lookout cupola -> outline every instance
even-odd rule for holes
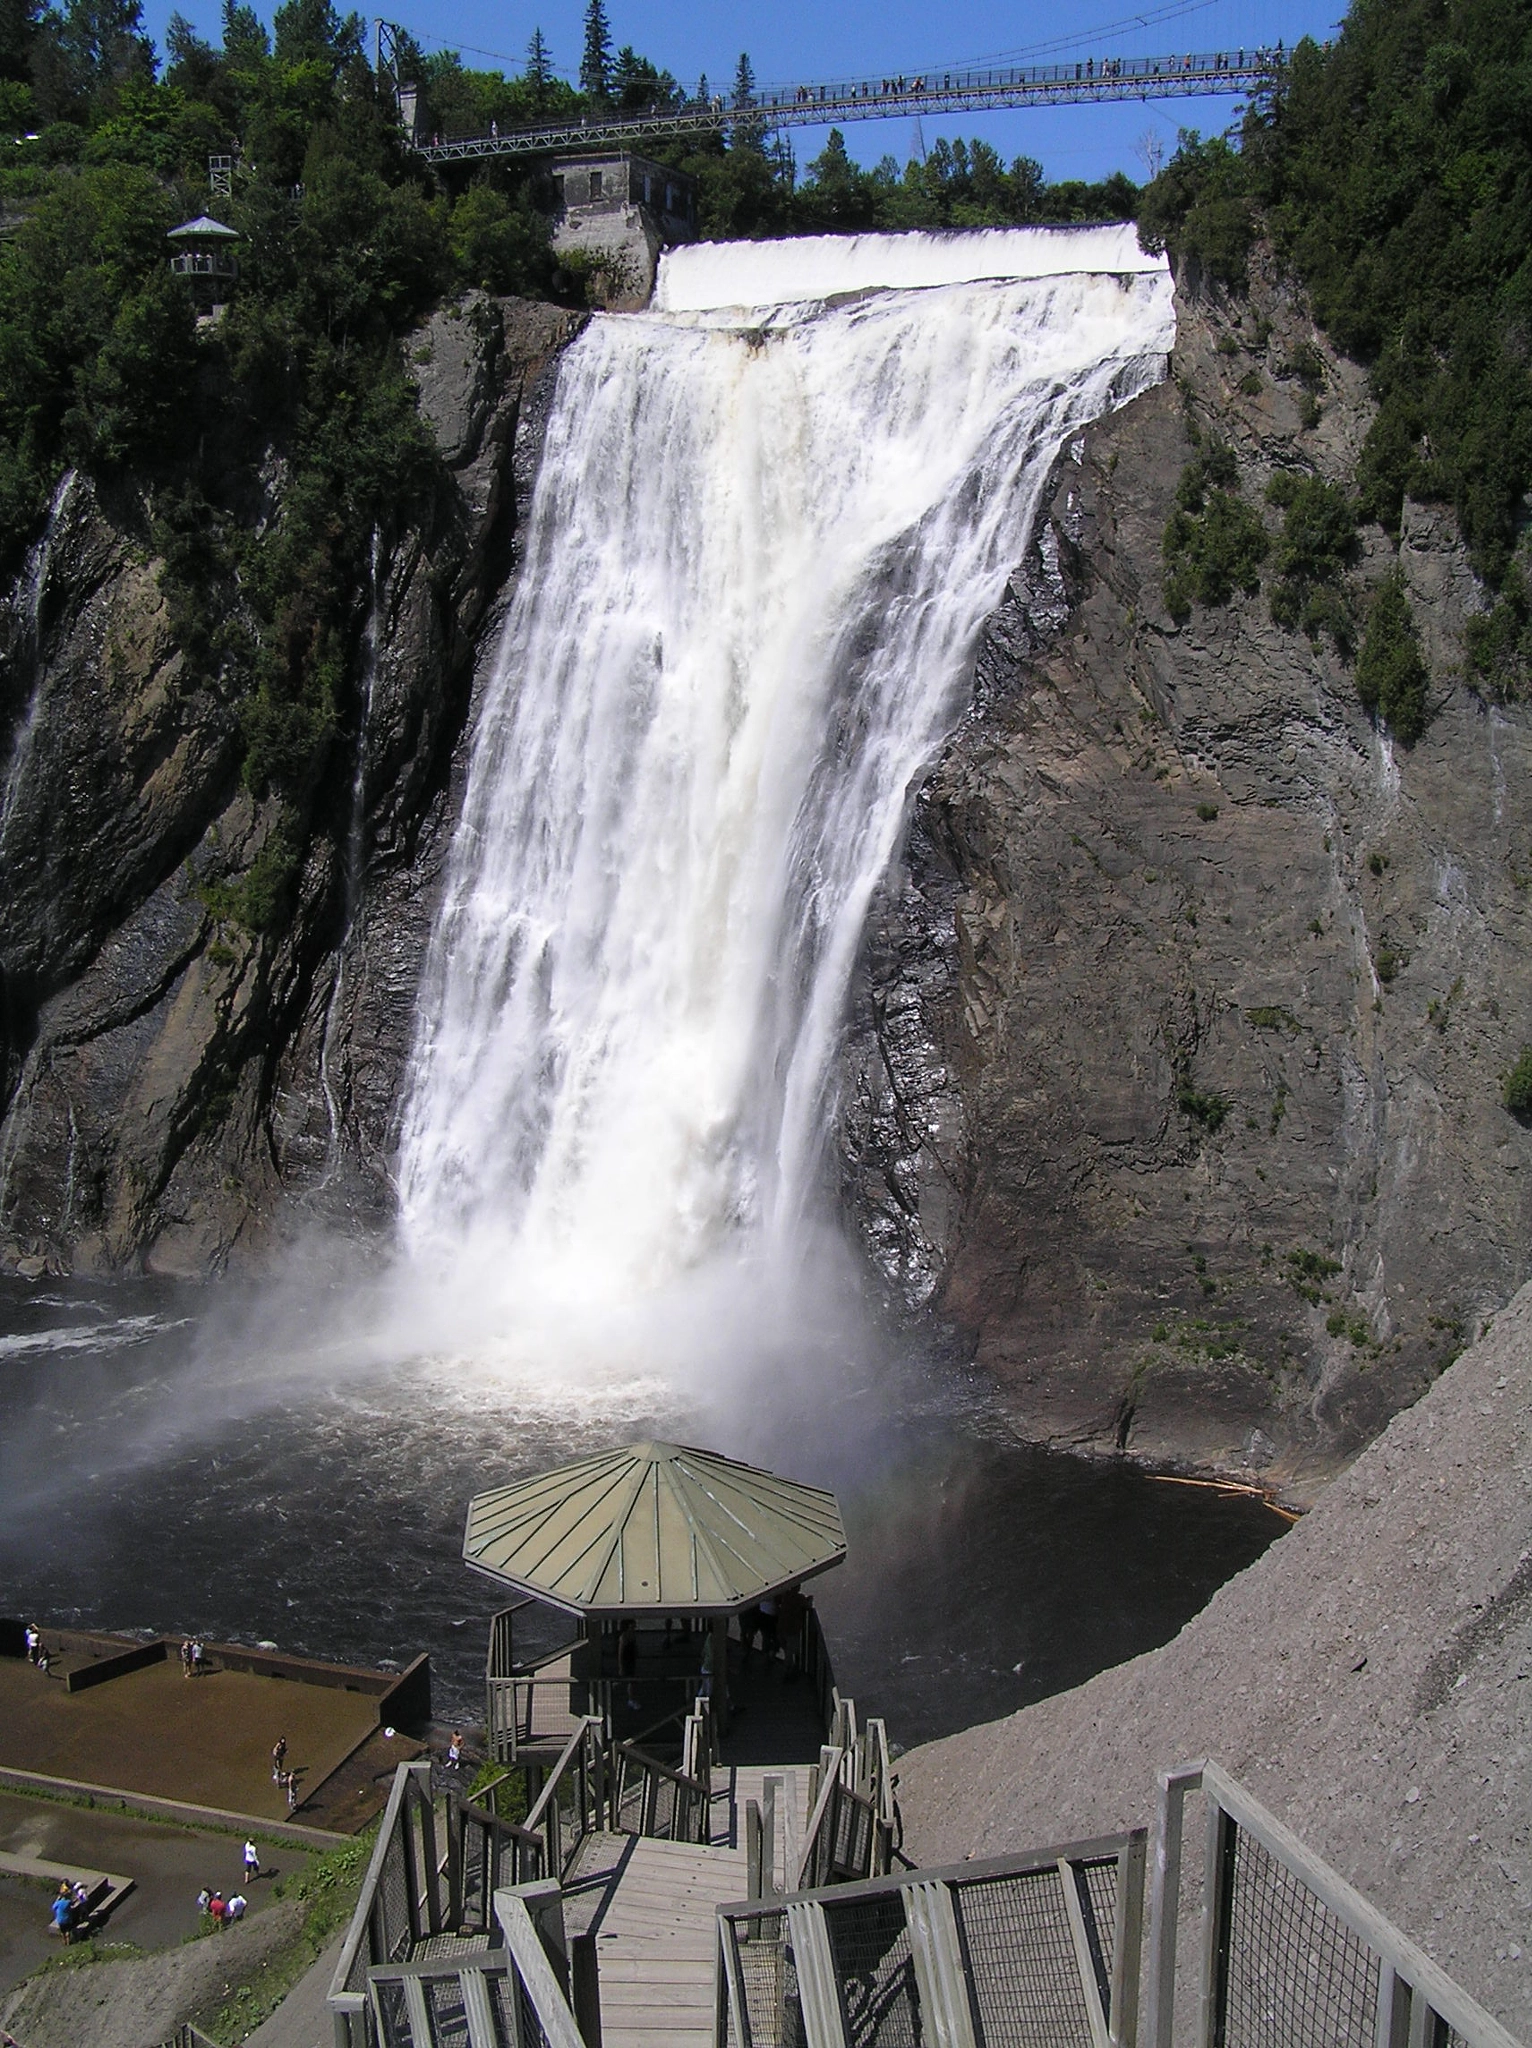
[[[216,286],[232,285],[238,279],[239,269],[235,246],[241,238],[239,232],[204,214],[170,230],[166,236],[172,245],[171,268],[174,273]]]

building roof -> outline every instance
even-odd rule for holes
[[[227,240],[241,239],[239,232],[203,214],[167,232],[167,239],[204,239]]]
[[[614,1449],[474,1497],[469,1506],[463,1552],[467,1564],[573,1613],[606,1615],[649,1612],[675,1615],[730,1612],[843,1561],[846,1545],[835,1496],[714,1453],[665,1442],[649,1442]]]

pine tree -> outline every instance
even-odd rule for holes
[[[741,52],[736,70],[732,101],[733,107],[738,111],[747,110],[755,106],[755,82],[753,70],[748,54]]]
[[[609,21],[602,0],[588,0],[585,15],[584,45],[579,75],[581,88],[593,101],[602,104],[608,99],[612,54],[612,41]]]
[[[240,0],[224,0],[222,20],[222,45],[225,61],[235,71],[256,69],[270,55],[270,39],[254,8]]]
[[[710,97],[709,86],[705,72],[699,75],[696,92],[696,103],[700,106],[707,106]]]
[[[550,81],[552,68],[547,45],[540,27],[535,27],[528,46],[525,76],[527,83],[540,92]]]

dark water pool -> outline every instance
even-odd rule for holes
[[[778,1386],[726,1411],[643,1384],[547,1402],[453,1371],[399,1364],[283,1372],[253,1339],[232,1294],[151,1284],[0,1285],[0,1611],[117,1629],[190,1630],[369,1664],[431,1651],[438,1715],[477,1719],[487,1618],[502,1601],[459,1563],[463,1512],[471,1492],[605,1443],[653,1434],[704,1442],[837,1490],[847,1526],[849,1563],[815,1585],[840,1684],[906,1745],[1016,1708],[1168,1639],[1228,1577],[1254,1560],[1285,1525],[1257,1500],[1160,1482],[1126,1466],[1090,1464],[1024,1446],[1008,1434],[992,1390],[970,1375],[905,1357],[806,1391]]]

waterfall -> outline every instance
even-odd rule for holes
[[[21,646],[33,672],[27,706],[16,732],[0,791],[0,849],[4,843],[26,776],[41,715],[44,681],[42,649],[43,613],[55,539],[78,473],[71,469],[63,475],[54,492],[42,536],[28,554],[21,581],[23,628]]]
[[[371,537],[368,612],[361,645],[360,702],[345,853],[342,929],[335,948],[333,973],[320,1034],[319,1080],[326,1113],[328,1134],[325,1169],[319,1185],[322,1189],[332,1184],[340,1165],[341,1107],[332,1072],[332,1028],[344,994],[347,951],[354,927],[367,845],[367,764],[373,703],[382,644],[384,587],[381,530],[375,526]]]
[[[596,318],[564,356],[526,531],[523,567],[477,719],[466,795],[420,999],[398,1160],[402,1244],[418,1264],[476,1260],[545,1300],[619,1305],[724,1255],[788,1254],[814,1214],[847,997],[870,902],[899,845],[911,790],[965,704],[979,635],[1025,548],[1054,456],[1068,436],[1162,377],[1174,326],[1169,280],[1123,230],[886,237],[695,248],[666,256],[653,312]]]

